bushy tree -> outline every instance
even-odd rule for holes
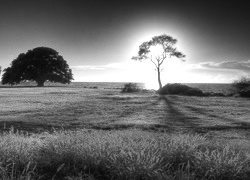
[[[159,36],[155,36],[149,41],[143,42],[139,47],[138,55],[133,57],[132,58],[132,59],[141,61],[144,60],[150,60],[154,65],[157,72],[158,78],[159,89],[162,89],[161,76],[160,74],[163,69],[162,70],[162,65],[165,59],[173,57],[181,58],[185,58],[185,55],[178,51],[176,47],[175,46],[177,42],[177,40],[172,37],[164,34]],[[157,48],[157,50],[155,49],[153,48]]]
[[[61,55],[55,50],[51,48],[45,47],[38,47],[30,50],[26,53],[21,53],[17,58],[13,60],[10,67],[4,69],[4,73],[2,77],[2,84],[8,84],[13,85],[18,84],[25,81],[33,81],[37,82],[37,86],[44,86],[44,82],[48,81],[53,82],[57,82],[65,84],[69,83],[73,80],[73,76],[72,72],[67,63]]]

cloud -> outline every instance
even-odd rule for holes
[[[130,63],[111,63],[106,65],[103,67],[110,69],[125,70],[130,68]]]
[[[215,62],[209,62],[199,63],[199,67],[204,68],[212,69],[227,70],[233,70],[242,71],[246,71],[250,72],[250,60],[246,61],[225,61],[217,63]]]
[[[73,66],[69,67],[74,70],[84,71],[88,70],[92,71],[97,70],[134,70],[139,68],[140,66],[140,62],[136,62],[130,61],[132,62],[116,63],[111,63],[104,65],[85,65]]]
[[[78,66],[70,66],[71,69],[76,70],[82,71],[91,70],[105,70],[105,67],[101,66],[97,66],[85,65],[80,65]]]

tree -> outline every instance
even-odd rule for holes
[[[163,88],[162,87],[161,78],[162,65],[165,59],[168,58],[174,57],[181,58],[185,58],[185,55],[178,51],[176,47],[175,46],[177,42],[177,40],[170,36],[164,34],[159,36],[154,36],[150,41],[144,42],[139,46],[139,50],[137,56],[132,57],[132,59],[141,61],[144,60],[150,60],[154,65],[157,72],[158,77],[159,89]]]
[[[55,82],[59,82],[64,84],[69,83],[73,80],[73,76],[72,72],[67,63],[63,58],[58,52],[51,48],[45,47],[38,47],[31,50],[29,50],[26,54],[22,53],[15,59],[12,61],[11,66],[3,70],[4,73],[2,77],[2,84],[8,84],[13,85],[18,84],[25,81],[35,81],[39,87],[42,87],[46,81]]]

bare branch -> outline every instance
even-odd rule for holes
[[[166,52],[163,52],[162,55],[163,59],[162,57],[163,60],[166,59]]]
[[[163,65],[162,64],[164,61],[164,59],[162,59],[159,64],[159,65]]]
[[[153,64],[154,64],[156,68],[158,68],[156,64],[152,59],[152,54],[150,60]]]

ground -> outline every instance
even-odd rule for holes
[[[194,97],[169,95],[161,96],[152,91],[133,93],[121,93],[121,89],[111,88],[71,86],[29,87],[22,86],[14,87],[0,86],[0,115],[1,147],[0,178],[5,179],[92,179],[202,179],[249,179],[250,141],[249,99],[233,97]]]
[[[102,88],[98,89],[67,86],[61,87],[43,87],[45,88],[32,87],[0,88],[0,130],[6,130],[12,126],[16,129],[32,132],[38,132],[55,128],[69,128],[73,129],[78,128],[113,129],[141,128],[145,130],[156,130],[172,132],[186,132],[207,134],[230,139],[245,140],[250,137],[250,113],[249,109],[250,103],[249,99],[238,98],[234,97],[206,97],[170,96],[160,96],[153,92],[139,93],[121,93],[119,89],[106,89]]]

